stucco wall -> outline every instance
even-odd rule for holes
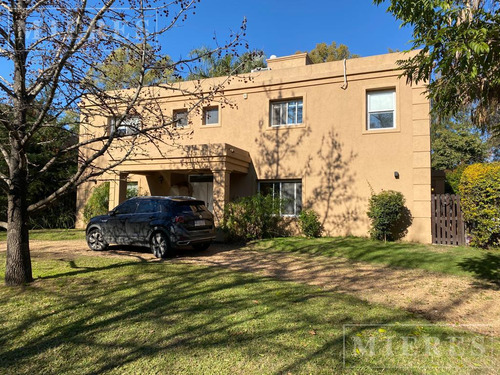
[[[347,88],[343,89],[344,79],[343,61],[295,67],[288,58],[282,67],[278,62],[271,63],[273,70],[253,73],[250,80],[235,79],[225,88],[225,97],[232,105],[222,105],[215,100],[212,104],[219,105],[219,124],[214,126],[202,125],[201,113],[191,113],[189,128],[182,130],[181,144],[227,143],[249,152],[252,164],[248,174],[235,176],[231,183],[230,197],[243,196],[256,191],[258,179],[302,179],[303,205],[313,208],[320,214],[329,235],[367,235],[369,223],[366,216],[367,204],[371,192],[392,189],[403,193],[414,218],[406,239],[413,241],[431,242],[430,203],[431,192],[429,103],[423,94],[424,88],[420,86],[409,87],[395,69],[395,61],[403,57],[399,53],[347,60]],[[396,128],[389,130],[366,131],[366,91],[390,88],[396,89]],[[303,125],[271,128],[269,122],[270,101],[298,97],[303,98]],[[186,98],[165,89],[161,91],[162,108],[166,114],[184,107]],[[152,146],[147,157],[140,157],[144,168],[161,156]],[[79,196],[86,198],[88,186],[82,186]],[[165,147],[163,154],[176,153],[176,149]],[[204,84],[211,85],[221,80],[211,79]],[[186,87],[193,83],[180,83]],[[397,170],[399,179],[393,176]]]

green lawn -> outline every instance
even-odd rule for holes
[[[251,249],[261,251],[331,257],[340,257],[353,260],[404,268],[419,269],[462,276],[474,276],[495,283],[500,283],[500,251],[488,251],[470,247],[443,246],[427,245],[401,242],[387,243],[356,237],[343,237],[310,239],[294,237],[253,242],[250,246]]]
[[[161,374],[166,373],[207,374],[330,374],[334,373],[367,374],[383,372],[393,374],[427,374],[470,373],[473,368],[480,373],[495,372],[499,364],[500,345],[498,341],[440,326],[427,326],[428,322],[403,311],[366,303],[350,296],[324,291],[316,287],[265,278],[215,267],[205,267],[158,261],[150,262],[104,257],[78,257],[74,259],[41,259],[34,256],[33,266],[36,282],[24,288],[8,288],[0,285],[0,372],[8,374],[89,374],[102,373]],[[346,367],[343,371],[344,325],[355,324],[346,328]],[[374,356],[369,355],[369,339],[376,343]],[[364,327],[358,325],[382,323],[396,326]],[[387,342],[394,342],[392,355],[386,351]],[[481,351],[473,350],[472,340],[478,340]],[[452,342],[451,336],[463,338],[464,342]],[[405,337],[411,348],[404,352]],[[1,264],[5,262],[5,253],[0,253]]]
[[[30,230],[30,240],[74,240],[80,240],[85,239],[85,231],[82,229],[43,229],[39,230]],[[0,241],[5,241],[7,236],[7,231],[0,231]]]

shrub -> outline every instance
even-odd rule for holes
[[[268,196],[258,194],[254,196],[241,198],[237,201],[228,203],[225,208],[224,221],[222,226],[224,231],[228,234],[229,240],[234,241],[247,241],[259,239],[276,237],[286,235],[283,219],[280,214],[283,203],[281,200]]]
[[[85,205],[83,214],[85,221],[89,221],[93,217],[98,215],[102,215],[107,213],[109,209],[109,195],[110,185],[108,181],[94,188],[91,196]]]
[[[300,213],[299,218],[299,225],[303,234],[307,237],[314,237],[316,238],[321,236],[323,229],[323,225],[319,220],[319,216],[314,210],[308,209],[310,210],[304,210]]]
[[[466,168],[462,175],[459,187],[461,198],[461,204],[465,220],[468,225],[471,237],[471,245],[479,247],[500,246],[500,162],[486,164],[474,164]]]
[[[369,209],[367,214],[371,221],[371,225],[370,234],[373,239],[389,241],[400,239],[406,235],[407,229],[411,224],[412,219],[409,211],[405,206],[405,199],[402,193],[390,190],[388,191],[383,191],[378,194],[372,194],[369,203]]]
[[[467,165],[464,164],[459,166],[453,170],[444,172],[446,173],[446,193],[455,194],[459,194],[459,186],[461,178],[463,172],[467,166]]]

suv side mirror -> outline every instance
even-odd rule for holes
[[[112,210],[108,212],[108,215],[111,216],[115,216],[116,215],[116,211],[114,210]]]

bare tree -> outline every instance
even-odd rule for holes
[[[159,43],[167,32],[192,13],[198,0],[167,0],[163,3],[145,0],[102,0],[95,2],[84,0],[0,0],[0,63],[13,69],[10,75],[0,76],[0,126],[5,128],[9,138],[0,144],[0,151],[7,167],[0,173],[1,187],[8,196],[8,222],[0,224],[8,230],[7,240],[6,285],[18,285],[32,281],[32,277],[27,220],[29,213],[44,208],[75,187],[114,168],[132,155],[141,153],[141,145],[154,143],[160,149],[160,143],[171,142],[175,132],[172,118],[162,112],[158,98],[164,90],[180,90],[191,99],[189,109],[194,112],[201,105],[220,96],[228,77],[206,89],[200,82],[182,86],[176,83],[169,83],[158,87],[146,86],[145,79],[152,70],[175,72],[188,69],[191,64],[204,56],[191,56],[187,59],[176,61],[158,59],[160,50]],[[99,68],[111,51],[127,46],[140,62],[140,72],[129,89],[106,91],[89,77],[88,71]],[[79,141],[64,143],[44,165],[34,165],[26,151],[35,136],[44,129],[59,125],[54,120],[70,109],[80,114],[79,126],[65,126],[60,134],[67,132],[69,138]],[[27,186],[39,175],[46,173],[63,157],[78,150],[78,167],[75,173],[61,185],[54,187],[53,192],[38,202],[27,202]],[[208,55],[230,53],[235,54],[240,47],[246,24],[244,20],[242,26],[235,32],[228,35],[226,42],[202,53]],[[79,127],[79,139],[74,133]],[[101,163],[104,156],[109,162]],[[49,143],[54,139],[43,139]]]

